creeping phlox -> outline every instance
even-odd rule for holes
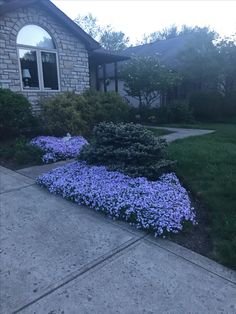
[[[145,177],[132,178],[119,172],[109,171],[103,166],[89,166],[84,162],[74,162],[55,169],[38,177],[36,182],[45,187],[52,193],[61,195],[65,198],[75,201],[78,205],[86,205],[98,211],[101,211],[114,218],[123,219],[135,224],[139,228],[150,229],[155,232],[155,235],[160,235],[164,232],[177,232],[183,228],[183,222],[188,221],[194,224],[196,223],[194,210],[191,206],[191,203],[187,191],[181,185],[178,179],[174,173],[163,174],[157,181],[148,181]]]
[[[44,152],[42,159],[44,163],[48,163],[55,162],[59,160],[64,160],[70,158],[75,158],[79,153],[79,152],[83,145],[88,144],[88,142],[83,137],[77,136],[74,137],[68,136],[62,138],[50,136],[38,136],[40,137],[33,138],[30,143],[30,144],[39,148]]]

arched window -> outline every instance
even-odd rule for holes
[[[36,25],[25,25],[19,32],[17,38],[18,56],[19,54],[20,67],[22,86],[23,90],[40,90],[42,91],[59,90],[57,53],[55,44],[52,38],[48,32],[42,28]]]

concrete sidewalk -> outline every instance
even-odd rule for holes
[[[182,139],[190,137],[200,136],[210,134],[215,132],[215,130],[194,129],[181,128],[167,127],[151,127],[152,128],[157,129],[168,130],[174,133],[171,133],[166,135],[160,136],[160,137],[164,139],[168,142],[172,142],[179,139]],[[150,129],[150,125],[149,127]]]
[[[0,295],[1,313],[74,314],[150,313],[236,313],[236,273],[206,258],[169,241],[157,239],[131,227],[126,223],[114,221],[85,207],[80,207],[58,196],[54,196],[34,184],[32,171],[28,171],[28,177],[1,167],[0,171],[1,179],[1,240],[0,261],[1,271],[0,276],[1,284]]]

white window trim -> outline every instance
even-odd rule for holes
[[[21,90],[25,92],[47,92],[52,93],[59,92],[61,91],[60,80],[59,62],[57,50],[50,50],[39,48],[33,46],[21,45],[17,44],[17,51],[19,68],[21,85]],[[39,86],[39,88],[35,88],[25,89],[23,85],[22,69],[21,68],[19,49],[24,49],[34,51],[36,52],[36,58],[38,74]],[[45,52],[52,53],[56,54],[57,77],[58,81],[58,88],[57,90],[49,89],[45,89],[44,85],[43,68],[42,63],[41,52]]]

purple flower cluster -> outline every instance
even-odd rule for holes
[[[182,229],[184,221],[189,221],[195,224],[195,214],[186,190],[181,185],[178,179],[174,173],[162,175],[158,181],[149,181],[145,178],[141,177],[137,178],[132,178],[121,173],[108,171],[104,166],[89,166],[82,162],[74,162],[55,169],[38,177],[37,183],[47,188],[52,193],[62,195],[64,198],[73,200],[80,205],[86,205],[98,211],[103,211],[111,217],[123,219],[136,224],[138,228],[150,229],[154,231],[156,235],[161,235],[164,231],[171,232],[177,232]]]
[[[74,158],[78,155],[80,150],[84,144],[88,144],[88,142],[84,138],[79,136],[71,137],[70,136],[62,138],[50,136],[38,136],[40,137],[33,138],[30,143],[30,144],[39,148],[43,150],[44,154],[42,158],[43,162],[46,163],[55,162],[59,160],[64,160],[70,158]]]

